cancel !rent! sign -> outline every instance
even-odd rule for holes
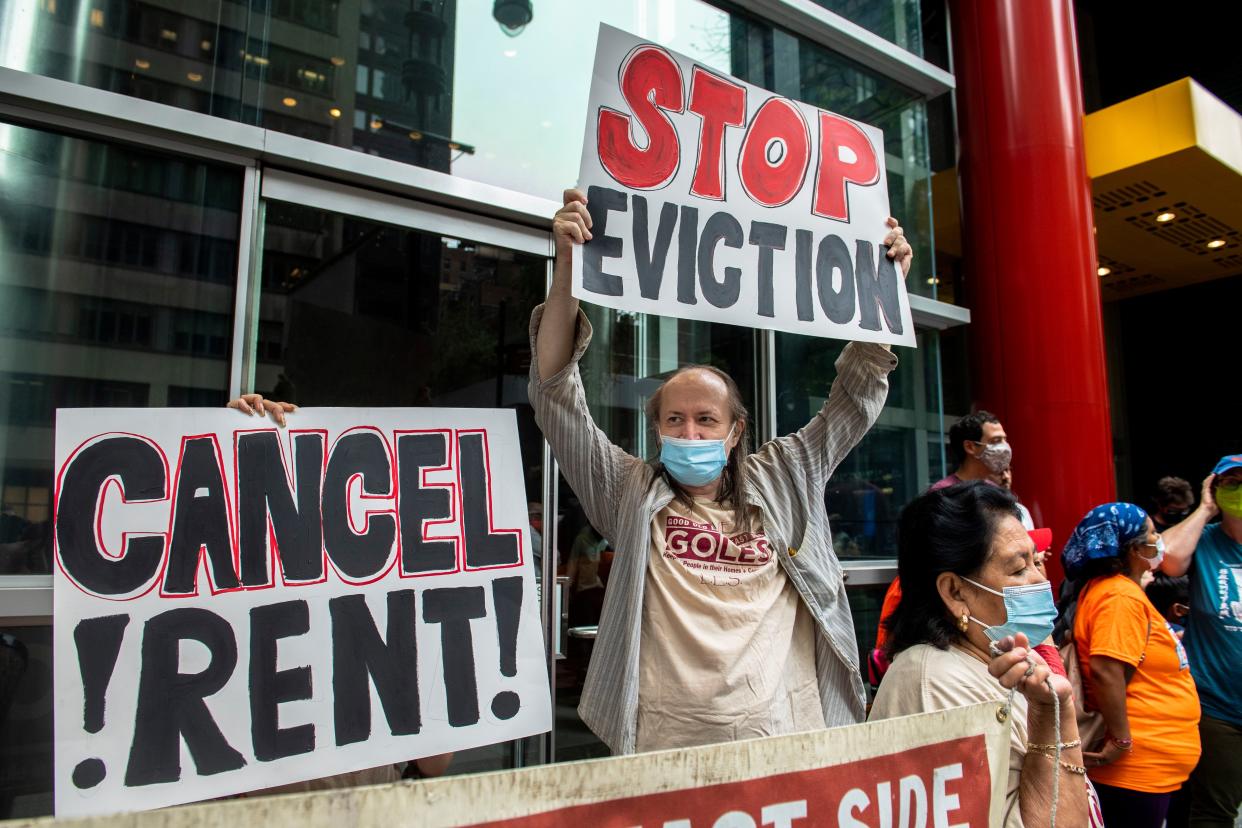
[[[829,337],[914,346],[916,339],[901,271],[881,247],[889,214],[882,133],[878,129],[760,89],[603,24],[599,34],[579,181],[588,198],[594,238],[574,252],[574,296],[617,309]]]
[[[285,431],[227,410],[83,409],[58,411],[56,432],[55,713],[55,784],[58,816],[147,809],[307,780],[530,735],[550,729],[551,712],[515,420],[511,411],[432,409],[302,409]]]

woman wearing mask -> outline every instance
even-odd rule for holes
[[[1045,826],[1051,822],[1054,780],[1058,781],[1057,824],[1068,826],[1102,825],[1090,801],[1077,731],[1074,699],[1068,682],[1051,670],[1030,644],[1048,638],[1056,613],[1050,586],[1033,565],[1034,543],[1020,523],[1014,497],[997,486],[974,480],[925,493],[907,506],[899,519],[898,567],[902,588],[901,600],[889,621],[888,651],[893,661],[881,684],[870,717],[878,719],[942,710],[982,702],[1006,702],[1010,688],[1018,688],[1013,698],[1010,769],[1004,826]],[[1058,705],[1060,743],[1056,740]]]
[[[1182,645],[1140,586],[1143,576],[1160,567],[1165,544],[1145,511],[1131,503],[1108,503],[1092,509],[1077,526],[1061,554],[1066,577],[1071,580],[1072,628],[1087,698],[1082,702],[1102,714],[1107,731],[1102,743],[1083,755],[1108,824],[1130,828],[1160,828],[1165,819],[1171,795],[1183,784],[1199,758],[1200,746],[1197,728],[1201,709]]]

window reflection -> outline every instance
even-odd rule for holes
[[[910,52],[920,56],[924,54],[920,0],[812,0],[817,4]]]
[[[27,627],[0,627],[0,819],[51,815],[53,800],[52,638],[50,625]]]
[[[49,505],[53,484],[53,429],[57,407],[215,406],[226,402],[238,241],[242,175],[239,170],[0,123],[0,374],[0,575],[51,572]]]
[[[889,375],[890,389],[886,404],[876,424],[835,471],[824,493],[836,553],[841,559],[896,558],[896,525],[901,508],[930,483],[933,470],[940,470],[940,454],[928,449],[939,442],[941,431],[939,400],[933,395],[938,387],[934,335],[921,330],[917,335],[917,349],[894,347],[900,361],[897,369]],[[782,333],[776,333],[777,431],[784,435],[800,429],[823,406],[835,375],[835,362],[847,343]]]

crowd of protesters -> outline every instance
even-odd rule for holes
[[[1045,825],[1059,814],[1062,825],[1231,826],[1242,800],[1242,687],[1231,668],[1242,660],[1242,455],[1224,457],[1203,483],[1198,505],[1185,481],[1162,479],[1149,511],[1130,503],[1092,504],[1059,553],[1066,579],[1056,602],[1044,560],[1057,552],[1052,538],[1013,493],[1012,449],[1000,419],[983,410],[961,419],[948,433],[956,469],[903,509],[898,530],[898,578],[889,591],[869,672],[878,690],[871,708],[855,648],[853,622],[823,500],[832,472],[878,418],[897,359],[886,345],[850,343],[837,361],[837,375],[822,410],[799,431],[752,449],[750,416],[731,377],[713,366],[686,366],[673,373],[652,397],[647,411],[658,457],[637,459],[613,444],[592,419],[577,364],[591,342],[591,326],[570,290],[570,252],[591,237],[592,218],[584,193],[570,189],[554,219],[557,258],[548,300],[532,313],[530,397],[538,423],[595,530],[616,550],[579,710],[582,719],[616,753],[673,748],[793,732],[993,701],[1011,705],[1011,766],[1004,825]],[[706,577],[670,538],[684,530],[707,532],[730,548],[730,577]],[[886,253],[908,274],[912,254],[898,223],[890,218]],[[283,419],[289,408],[250,396],[232,405]]]

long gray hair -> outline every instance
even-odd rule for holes
[[[751,419],[736,382],[725,372],[711,365],[694,364],[682,367],[669,376],[646,403],[646,415],[654,438],[653,442],[658,446],[661,403],[663,391],[668,382],[685,373],[692,371],[703,371],[718,377],[726,386],[729,412],[735,422],[740,421],[744,423],[743,429],[729,455],[721,477],[721,483],[716,499],[718,503],[732,502],[734,516],[733,525],[735,533],[752,530],[743,477],[744,462],[750,453]],[[665,469],[657,454],[648,461],[657,475],[663,477],[674,493],[676,499],[688,509],[693,509],[693,498]]]

